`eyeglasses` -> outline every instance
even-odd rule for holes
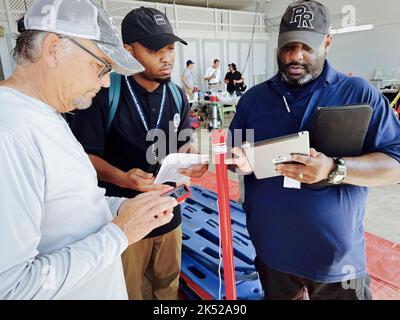
[[[99,79],[100,79],[103,77],[112,70],[112,65],[106,62],[104,59],[93,53],[88,49],[86,48],[81,44],[72,38],[69,37],[59,36],[60,38],[64,38],[69,40],[95,58],[104,64],[104,68],[102,69],[98,75]]]

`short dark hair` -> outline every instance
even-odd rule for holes
[[[216,64],[214,63],[220,62],[219,59],[214,59],[213,63]]]
[[[23,32],[17,37],[16,41],[16,45],[12,52],[13,58],[17,64],[21,64],[24,59],[33,63],[37,61],[36,51],[37,49],[37,41],[39,36],[44,36],[46,32],[42,31],[34,30],[28,30]]]

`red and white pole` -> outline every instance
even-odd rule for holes
[[[226,296],[226,300],[237,300],[236,289],[234,259],[232,239],[231,217],[230,210],[230,202],[228,184],[228,172],[225,162],[227,150],[226,135],[226,130],[214,130],[212,133],[212,140],[213,152],[215,156],[215,160],[217,183],[218,204],[219,212],[219,219],[221,234],[222,255],[223,261],[224,279]]]

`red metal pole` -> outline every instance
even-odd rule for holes
[[[232,234],[230,208],[230,202],[228,184],[228,175],[227,168],[225,161],[227,149],[226,140],[226,131],[222,130],[213,130],[212,135],[213,151],[215,155],[215,160],[217,183],[218,204],[219,212],[219,218],[221,233],[221,240],[223,264],[225,289],[227,300],[237,300],[236,289],[235,272],[232,239]]]

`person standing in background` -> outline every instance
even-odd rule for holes
[[[221,70],[219,69],[219,65],[220,61],[218,59],[214,59],[213,64],[213,65],[209,67],[206,71],[204,78],[204,80],[206,80],[208,84],[207,88],[209,91],[213,89],[217,90],[221,90]]]
[[[193,97],[194,84],[193,75],[193,70],[194,62],[190,60],[189,59],[186,63],[186,67],[182,75],[182,82],[183,88],[186,94],[191,98]]]

